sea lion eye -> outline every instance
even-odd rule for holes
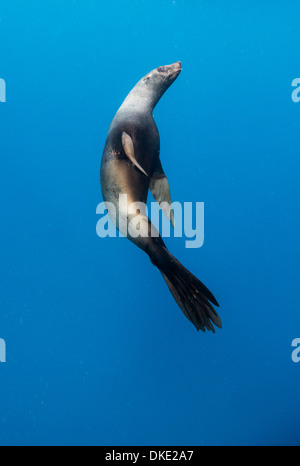
[[[166,72],[167,68],[166,70],[166,67],[162,66],[164,67],[159,67],[158,69],[158,73],[159,72],[161,73]]]

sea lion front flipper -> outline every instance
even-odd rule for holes
[[[134,147],[132,139],[126,132],[122,132],[122,143],[125,153],[130,160],[144,175],[149,176],[146,172],[137,161],[135,157],[134,151]]]
[[[174,222],[174,211],[170,208],[171,204],[171,197],[169,183],[161,165],[160,160],[157,168],[150,181],[150,190],[152,194],[155,199],[159,204],[174,228],[175,223]]]

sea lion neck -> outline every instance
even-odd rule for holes
[[[147,89],[146,85],[141,81],[132,89],[132,91],[128,95],[119,110],[127,110],[131,112],[144,113],[152,113],[157,104],[165,92],[165,89],[162,93],[160,89],[153,90]]]
[[[127,109],[131,113],[136,111],[139,113],[152,113],[156,105],[164,94],[177,78],[181,71],[181,62],[177,62],[172,64],[155,69],[142,78],[131,91],[123,103],[121,110]]]

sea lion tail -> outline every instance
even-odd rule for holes
[[[187,318],[195,325],[196,329],[205,332],[206,329],[215,333],[214,325],[219,328],[222,328],[221,320],[214,308],[212,304],[219,307],[217,300],[204,284],[185,268],[176,258],[171,255],[165,246],[159,245],[159,247],[155,247],[153,251],[149,255],[153,264],[158,267],[172,294],[175,300]]]

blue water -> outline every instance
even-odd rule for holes
[[[0,445],[253,445],[300,444],[300,364],[291,362],[292,340],[300,337],[299,296],[299,138],[300,104],[292,101],[292,80],[300,77],[299,52],[299,1],[277,1],[127,0],[20,1],[0,3],[0,77],[6,81],[7,103],[0,103],[1,165],[0,175],[1,225],[0,336],[7,345],[6,364],[0,364]],[[163,164],[169,179],[174,202],[205,202],[205,243],[202,249],[185,249],[183,239],[166,240],[171,251],[213,291],[219,301],[223,327],[216,335],[197,333],[178,308],[161,277],[143,253],[127,240],[96,237],[96,205],[102,201],[99,180],[99,167],[108,127],[118,107],[136,82],[153,68],[182,60],[184,70],[154,111],[161,135]]]

